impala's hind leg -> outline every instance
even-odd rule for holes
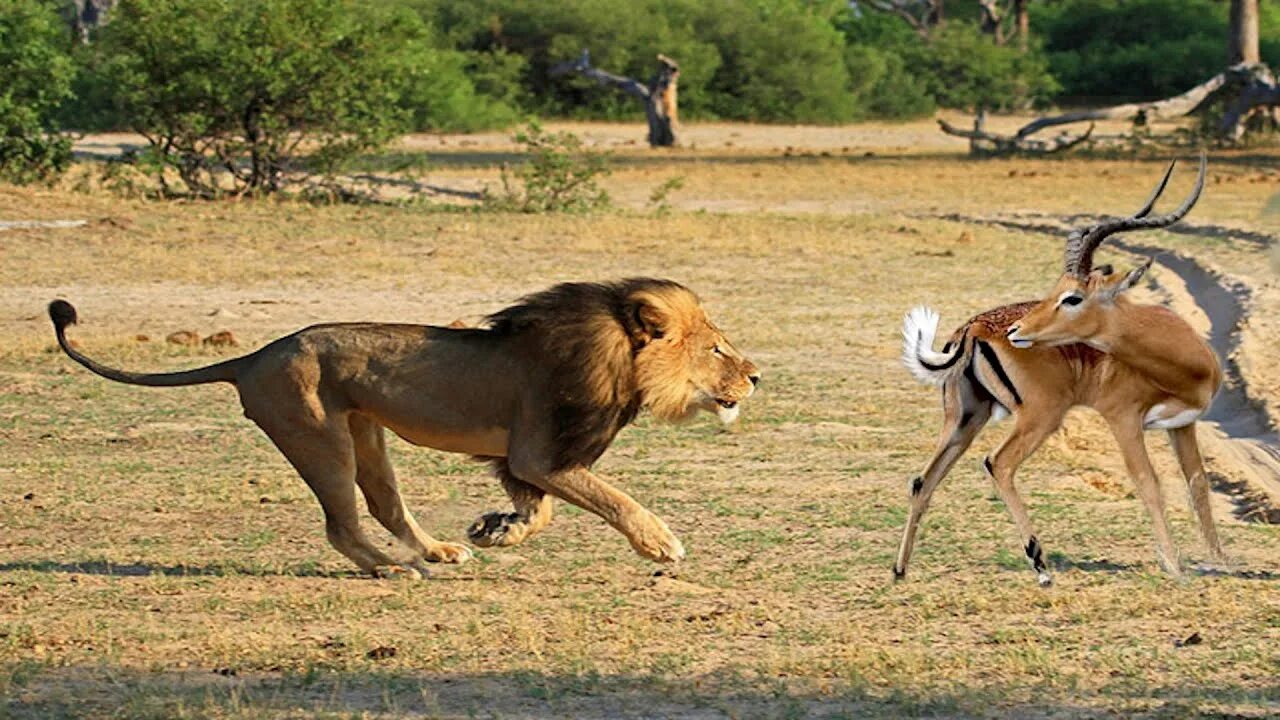
[[[1164,504],[1157,475],[1151,463],[1145,446],[1143,422],[1139,415],[1126,413],[1118,416],[1106,416],[1123,454],[1126,468],[1150,516],[1156,541],[1157,556],[1161,566],[1172,576],[1181,577],[1180,563],[1164,511]]]
[[[1032,527],[1027,508],[1017,491],[1014,482],[1014,476],[1019,465],[1036,450],[1044,440],[1056,430],[1066,407],[1030,408],[1023,406],[1023,410],[1015,415],[1015,428],[993,455],[983,459],[984,468],[993,481],[997,491],[1014,521],[1022,543],[1022,549],[1035,572],[1042,587],[1053,583],[1043,558],[1043,549]]]
[[[991,417],[994,402],[984,389],[972,382],[971,375],[967,373],[945,383],[943,389],[944,421],[937,449],[922,474],[911,481],[909,514],[893,571],[896,580],[905,576],[920,521],[928,507],[933,492]]]
[[[1209,486],[1198,444],[1196,433],[1196,427],[1193,423],[1183,427],[1170,429],[1168,433],[1187,485],[1188,500],[1192,511],[1196,517],[1201,534],[1213,560],[1222,563],[1226,558],[1221,547],[1213,517],[1209,497]]]
[[[401,497],[395,475],[386,452],[384,430],[378,423],[364,416],[352,413],[349,420],[354,446],[357,467],[356,482],[363,494],[371,514],[395,537],[414,552],[416,568],[425,573],[426,567],[419,564],[422,559],[432,562],[461,563],[471,559],[471,551],[464,545],[439,541],[424,532],[417,523]]]
[[[553,498],[540,489],[517,478],[511,473],[505,459],[494,460],[494,470],[512,501],[515,512],[488,512],[476,520],[468,530],[468,536],[473,543],[481,547],[500,546],[510,546],[518,544],[545,528],[552,518]]]

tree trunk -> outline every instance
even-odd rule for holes
[[[1028,0],[1014,0],[1015,26],[1020,50],[1024,52],[1028,51],[1029,35],[1029,23]]]
[[[1247,64],[1257,64],[1261,62],[1259,47],[1259,15],[1258,0],[1232,0],[1230,11],[1230,33],[1228,51],[1228,65]]]
[[[991,35],[995,45],[1002,46],[1005,40],[1002,27],[1003,16],[998,4],[999,0],[979,0],[981,15],[980,28],[983,33]]]
[[[554,76],[573,73],[592,79],[602,85],[611,86],[640,100],[644,103],[649,129],[648,140],[651,147],[670,147],[676,144],[675,130],[678,118],[677,91],[679,67],[675,61],[661,54],[657,55],[658,68],[647,86],[631,78],[610,73],[591,66],[588,50],[584,49],[582,54],[577,60],[559,63],[550,69],[550,74]]]

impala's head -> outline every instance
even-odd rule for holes
[[[1108,315],[1124,292],[1136,285],[1151,265],[1150,260],[1126,273],[1115,273],[1110,265],[1093,268],[1093,253],[1108,236],[1121,232],[1156,229],[1169,226],[1183,218],[1195,204],[1203,189],[1207,161],[1202,153],[1195,187],[1180,207],[1166,215],[1148,216],[1166,186],[1176,163],[1172,163],[1146,203],[1131,217],[1109,219],[1071,232],[1066,244],[1064,273],[1047,296],[1006,332],[1013,347],[1024,348],[1039,344],[1052,346],[1091,341],[1102,332]]]

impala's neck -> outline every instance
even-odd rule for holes
[[[1176,395],[1203,396],[1206,403],[1220,383],[1220,370],[1216,356],[1191,326],[1171,311],[1161,306],[1135,304],[1122,297],[1117,297],[1112,308],[1105,314],[1097,333],[1087,339],[1088,344],[1102,350],[1145,376],[1158,386]]]

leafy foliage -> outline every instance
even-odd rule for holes
[[[883,13],[847,11],[835,21],[844,32],[849,46],[844,57],[853,77],[870,79],[862,94],[869,115],[904,117],[930,113],[935,105],[956,108],[1016,109],[1047,102],[1058,88],[1041,53],[1034,48],[1025,53],[1013,46],[997,46],[971,22],[953,19],[932,31],[927,39],[920,37],[899,19]]]
[[[70,95],[74,70],[69,53],[69,35],[58,15],[49,4],[35,0],[0,0],[0,150],[0,179],[16,183],[46,182],[56,178],[69,166],[71,158],[71,140],[52,131],[51,124],[59,104]]]
[[[188,192],[207,196],[225,192],[272,192],[280,189],[300,171],[331,173],[342,160],[385,143],[408,126],[408,114],[399,104],[406,74],[414,72],[416,55],[407,45],[424,31],[413,15],[360,11],[336,0],[257,0],[251,1],[189,0],[178,5],[164,0],[138,0],[122,4],[98,44],[104,59],[102,73],[122,118],[148,139],[160,182],[167,190],[170,171],[176,174]]]
[[[1180,94],[1221,71],[1227,59],[1228,3],[1210,0],[1062,0],[1052,3],[1032,3],[1031,24],[1037,34],[1042,35],[1051,70],[1067,96],[1156,98]],[[1264,61],[1280,62],[1280,7],[1266,2],[1260,4],[1260,46]]]
[[[606,155],[583,148],[581,138],[570,132],[547,133],[537,122],[531,122],[527,127],[516,134],[514,139],[524,146],[528,160],[514,171],[515,185],[510,172],[503,168],[503,194],[488,198],[488,206],[495,209],[532,213],[555,212],[584,212],[609,207],[610,197],[598,184],[599,178],[609,173]]]

